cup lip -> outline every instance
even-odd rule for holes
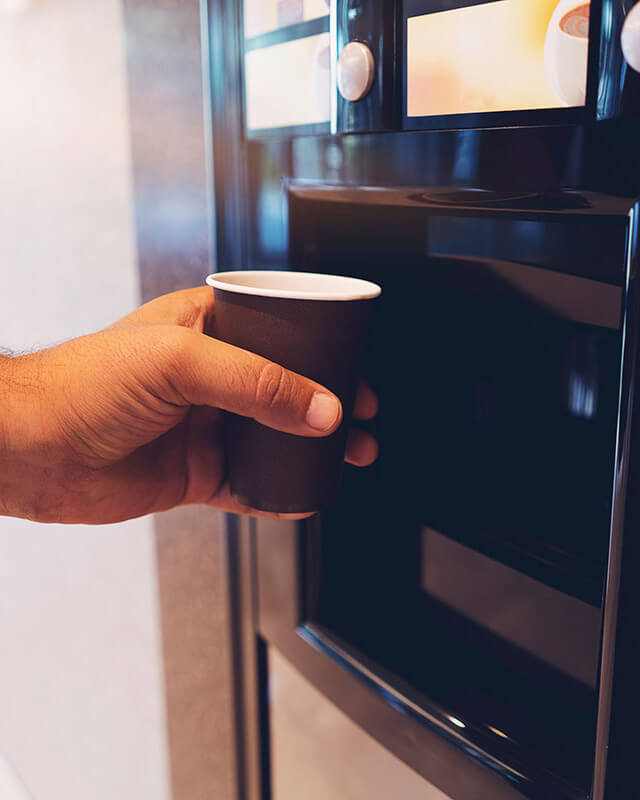
[[[372,299],[380,295],[382,290],[380,286],[372,282],[357,278],[319,273],[311,273],[282,270],[235,270],[209,274],[206,279],[206,283],[216,289],[240,294],[288,299],[308,300],[343,301]],[[326,278],[337,284],[337,288],[333,291],[324,292],[296,289],[267,288],[247,285],[233,282],[228,278],[242,276],[249,280],[253,277],[266,275],[278,276],[302,276],[310,278]]]

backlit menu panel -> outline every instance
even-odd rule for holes
[[[330,115],[329,33],[323,33],[247,52],[245,58],[246,121],[248,130],[262,130],[328,122]]]
[[[245,34],[247,38],[255,36],[294,24],[325,16],[329,13],[329,0],[244,0],[244,16]]]
[[[408,117],[584,106],[586,98],[590,3],[583,0],[494,0],[463,5],[449,10],[424,13],[429,4],[407,1],[407,73],[406,106]],[[422,7],[422,12],[415,14],[416,7]]]
[[[321,132],[328,128],[330,117],[330,72],[329,0],[244,0],[244,48],[245,126],[248,133],[257,137],[265,133],[287,135],[306,132]]]

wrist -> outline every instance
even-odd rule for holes
[[[12,357],[0,356],[0,514],[24,517],[33,517],[33,497],[42,490],[42,475],[38,467],[42,460],[39,456],[39,446],[42,411],[41,393],[38,389],[36,362],[38,355]]]
[[[10,380],[9,371],[12,359],[5,355],[0,355],[0,470],[6,462],[8,456],[9,444],[9,426],[8,419],[10,411],[9,408],[9,391]],[[2,505],[2,499],[0,495],[0,510]]]
[[[12,359],[4,355],[0,355],[0,515],[10,514],[8,475],[10,468],[11,458],[10,451],[11,447],[10,442],[10,386],[11,382],[10,371]]]

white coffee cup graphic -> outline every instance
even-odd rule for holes
[[[585,104],[586,94],[589,30],[589,18],[590,4],[589,0],[560,0],[553,13],[546,34],[544,52],[545,72],[550,87],[561,104],[565,106],[581,106]]]

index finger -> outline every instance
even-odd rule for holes
[[[369,420],[374,418],[378,411],[379,404],[377,395],[372,389],[367,382],[361,379],[358,388],[354,405],[353,414],[353,418],[361,420]]]
[[[342,419],[342,407],[338,398],[323,386],[256,354],[194,331],[175,327],[166,329],[166,335],[162,337],[164,356],[161,361],[163,394],[169,390],[169,401],[183,405],[207,405],[252,418],[265,425],[292,434],[307,436],[327,436],[337,429]]]

